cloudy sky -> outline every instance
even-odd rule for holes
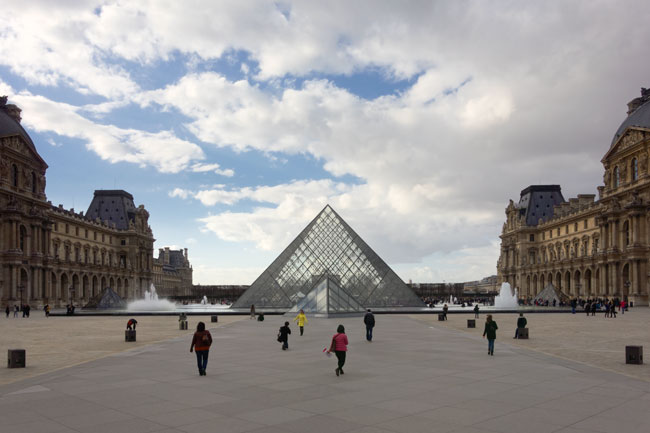
[[[505,206],[530,184],[561,184],[566,199],[580,193],[595,193],[602,180],[601,160],[626,112],[626,103],[650,85],[650,5],[645,1],[303,1],[264,1],[160,0],[153,1],[5,0],[0,13],[0,92],[23,109],[23,123],[49,166],[46,194],[54,204],[86,211],[95,189],[126,189],[151,212],[150,221],[158,247],[189,248],[195,283],[249,284],[328,202],[406,282],[472,281],[495,273]]]

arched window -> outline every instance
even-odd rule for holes
[[[620,172],[618,167],[615,167],[614,170],[614,188],[617,188],[620,184]]]
[[[15,187],[19,186],[18,185],[18,168],[14,163],[12,166],[12,185]]]
[[[632,165],[631,169],[632,175],[632,180],[634,181],[638,180],[638,162],[636,158],[633,158],[632,161]]]
[[[37,191],[37,178],[35,173],[33,172],[31,173],[32,185],[32,193],[36,193]]]

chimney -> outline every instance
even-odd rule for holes
[[[22,110],[14,104],[7,104],[8,97],[3,95],[0,99],[0,108],[2,109],[12,118],[18,123],[22,122],[21,121],[21,116],[20,114]]]
[[[641,96],[634,99],[627,104],[628,108],[627,112],[628,116],[638,109],[641,106],[649,100],[650,100],[650,89],[646,88],[641,88]]]

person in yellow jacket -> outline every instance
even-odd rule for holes
[[[297,320],[300,331],[300,336],[302,336],[304,331],[304,326],[308,321],[305,314],[303,310],[301,309],[299,313],[294,319],[295,322]]]

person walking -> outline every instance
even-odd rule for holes
[[[515,334],[514,339],[517,339],[519,335],[519,329],[522,329],[526,327],[527,323],[527,320],[524,316],[523,318],[523,313],[520,313],[517,322],[517,326]]]
[[[612,318],[616,318],[616,306],[614,301],[613,299],[610,303],[610,317]]]
[[[206,369],[208,361],[209,350],[212,343],[212,338],[210,332],[205,329],[205,322],[199,322],[195,333],[194,333],[190,349],[191,354],[195,349],[198,369],[201,376],[206,376]]]
[[[443,307],[443,312],[444,320],[447,320],[448,305],[445,303]]]
[[[498,327],[496,323],[492,318],[492,315],[487,315],[483,335],[484,339],[487,335],[488,345],[488,354],[493,356],[494,350],[494,342],[496,338],[496,331]]]
[[[367,312],[364,317],[364,323],[366,327],[366,337],[367,341],[371,342],[373,337],[373,329],[375,325],[375,320],[374,315],[371,311],[371,309],[367,309]]]
[[[309,322],[308,321],[304,312],[305,311],[301,309],[298,314],[294,319],[295,322],[296,320],[300,330],[300,336],[303,336],[305,324]]]
[[[620,313],[623,314],[624,314],[625,310],[627,304],[625,300],[621,300],[620,303]]]
[[[346,335],[344,326],[341,323],[337,328],[337,333],[333,336],[331,344],[329,349],[327,352],[328,354],[334,351],[338,361],[338,366],[335,370],[336,377],[340,374],[344,374],[342,367],[343,367],[346,361],[346,355],[348,343],[348,340]]]
[[[610,316],[610,303],[607,301],[604,302],[605,309],[605,313],[604,317],[607,318]]]
[[[44,309],[45,316],[46,318],[49,317],[50,313],[50,308],[49,304],[46,304],[43,309]]]
[[[6,311],[6,318],[10,317],[9,316],[10,310],[8,303],[6,306],[5,313]]]
[[[291,334],[291,330],[289,327],[289,322],[285,322],[283,328],[282,326],[279,330],[278,337],[278,341],[283,343],[282,346],[282,350],[287,350],[288,348],[288,335]]]
[[[475,318],[479,318],[479,307],[478,303],[476,304],[475,305],[475,306],[473,310],[475,315]]]
[[[255,319],[256,314],[255,309],[255,307],[253,303],[250,308],[250,319]]]
[[[19,309],[18,305],[14,305],[14,316],[12,317],[16,318],[18,317]]]

